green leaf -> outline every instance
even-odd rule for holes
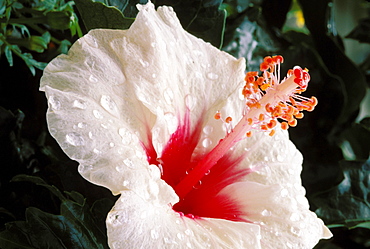
[[[347,160],[365,160],[369,158],[370,154],[370,130],[366,129],[363,124],[354,124],[342,132],[340,137],[341,143],[341,147],[344,155]]]
[[[366,19],[362,19],[359,21],[359,25],[352,30],[346,37],[347,38],[351,38],[363,43],[370,43],[370,18],[364,18]]]
[[[85,26],[87,31],[94,29],[100,28],[113,29],[125,29],[129,28],[133,21],[133,19],[124,17],[121,11],[114,7],[109,7],[102,3],[98,2],[94,2],[91,0],[75,0],[76,6],[80,14],[82,20]]]
[[[184,29],[190,33],[206,41],[212,43],[216,47],[221,48],[223,43],[224,34],[226,21],[226,11],[221,8],[222,0],[193,0],[171,1],[161,0],[163,1],[155,1],[156,6],[167,5],[171,5],[174,9]]]
[[[370,222],[370,180],[369,176],[370,168],[370,160],[365,162],[355,161],[342,161],[341,166],[344,178],[340,184],[333,188],[310,199],[319,207],[316,212],[319,217],[323,218],[326,224],[336,224],[336,228],[340,224],[350,228],[365,226]]]
[[[88,210],[86,210],[86,206],[81,206],[71,201],[67,201],[62,203],[62,214],[58,215],[50,214],[42,211],[36,208],[28,208],[26,211],[26,221],[21,221],[11,222],[6,224],[6,230],[0,233],[0,247],[4,249],[21,248],[51,248],[55,249],[84,248],[94,248],[101,249],[108,248],[105,241],[104,235],[95,227]]]
[[[13,61],[12,52],[9,46],[5,46],[4,52],[10,66],[13,66]]]
[[[65,201],[66,199],[57,187],[47,184],[42,178],[34,176],[26,175],[25,175],[21,174],[23,175],[18,175],[13,177],[12,180],[14,182],[26,181],[31,182],[37,185],[45,187],[62,201]]]

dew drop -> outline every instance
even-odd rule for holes
[[[152,78],[156,78],[157,76],[154,72],[152,75]]]
[[[101,151],[95,148],[94,147],[93,152],[96,154],[101,154]]]
[[[86,103],[84,101],[78,100],[74,100],[73,105],[73,107],[80,109],[86,109]]]
[[[111,148],[115,146],[116,145],[112,142],[110,142],[109,145]]]
[[[299,221],[300,217],[299,214],[295,213],[292,213],[291,217],[290,215],[290,220],[296,222],[294,221]]]
[[[110,96],[106,95],[102,95],[100,102],[103,108],[113,115],[116,116],[118,116],[119,112],[118,113],[118,108],[115,102]]]
[[[179,240],[183,240],[185,236],[184,235],[183,233],[177,233],[177,237]]]
[[[84,128],[88,125],[85,123],[81,122],[77,124],[77,127],[80,128]]]
[[[174,95],[173,91],[169,88],[167,88],[164,92],[164,98],[167,103],[168,104],[172,104],[174,96]]]
[[[72,133],[68,133],[66,136],[66,141],[70,144],[74,146],[81,146],[85,144],[85,142],[83,138],[80,134],[73,132]]]
[[[186,229],[185,232],[186,235],[190,236],[194,236],[194,234],[192,230],[190,229]]]
[[[102,127],[105,129],[108,129],[108,126],[106,124],[102,123],[101,126]]]
[[[159,238],[159,234],[157,230],[153,229],[150,231],[151,237],[151,238],[156,240],[157,239]]]
[[[95,83],[99,82],[98,81],[98,80],[94,75],[90,75],[89,77],[89,81]]]
[[[50,96],[48,101],[50,105],[51,108],[55,110],[59,110],[61,106],[61,103],[58,98],[54,96]]]
[[[203,131],[206,135],[210,135],[213,131],[213,127],[209,125],[205,126],[203,129]]]
[[[150,67],[149,66],[149,62],[145,61],[141,59],[139,61],[144,68]]]
[[[261,212],[262,216],[271,216],[271,211],[270,211],[266,209],[265,209]]]
[[[154,42],[152,42],[151,45],[154,49],[156,47],[156,43]]]
[[[103,119],[103,115],[101,114],[102,113],[97,110],[93,110],[93,115],[98,119]]]
[[[88,135],[90,139],[94,139],[94,136],[92,132],[90,131],[88,134]]]
[[[205,148],[207,148],[212,145],[212,140],[211,139],[207,137],[208,138],[204,138],[202,142],[202,146]]]
[[[206,172],[205,173],[206,176],[210,174],[211,171],[209,170]]]
[[[178,121],[176,117],[173,113],[167,112],[169,113],[165,113],[164,118],[167,124],[167,128],[169,133],[171,134],[175,132],[178,126]]]
[[[282,189],[280,194],[281,194],[282,197],[287,197],[289,193],[287,189]]]
[[[212,80],[216,80],[220,77],[216,74],[211,72],[207,74],[207,77]]]
[[[185,97],[185,104],[186,106],[189,110],[193,110],[196,104],[196,98],[193,96],[189,94],[188,93]]]
[[[123,160],[124,164],[128,167],[131,168],[135,168],[135,167],[131,159],[125,158],[127,159]]]
[[[298,236],[302,235],[301,234],[301,230],[299,228],[295,227],[291,227],[291,229],[290,229],[292,233]]]
[[[124,180],[122,183],[122,186],[127,187],[129,186],[130,182],[128,180]],[[122,169],[118,172],[123,172]]]
[[[197,184],[193,186],[193,189],[199,189],[201,186],[202,185],[202,181],[200,179]]]

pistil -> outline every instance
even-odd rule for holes
[[[218,144],[202,159],[197,164],[175,187],[176,192],[180,198],[184,198],[201,180],[222,157],[238,142],[246,137],[250,137],[252,133],[252,129],[257,129],[266,131],[270,131],[269,136],[274,135],[278,118],[284,120],[281,124],[281,129],[286,129],[290,126],[296,126],[297,121],[296,118],[300,118],[304,115],[299,111],[306,110],[311,111],[317,103],[317,99],[313,97],[310,99],[296,95],[296,93],[303,92],[306,88],[309,80],[309,76],[307,72],[298,67],[288,72],[288,77],[280,83],[278,78],[279,74],[280,63],[282,59],[281,55],[274,57],[267,57],[261,65],[261,69],[263,69],[263,77],[258,77],[257,72],[251,72],[246,74],[246,84],[243,91],[246,101],[246,109],[243,116],[233,129],[226,133],[225,138],[220,140]],[[227,117],[224,122],[229,124],[233,118]],[[222,119],[221,115],[218,111],[215,116],[216,119]]]

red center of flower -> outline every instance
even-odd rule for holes
[[[172,209],[192,217],[203,217],[218,218],[236,221],[243,221],[241,207],[228,196],[220,194],[221,190],[231,184],[239,181],[252,171],[247,169],[241,169],[237,167],[246,154],[235,155],[231,149],[239,140],[251,136],[252,129],[270,131],[270,136],[274,135],[277,123],[281,120],[281,128],[286,129],[290,126],[295,126],[298,118],[303,118],[302,110],[312,110],[317,103],[316,97],[309,99],[298,95],[305,90],[310,77],[307,71],[297,67],[289,71],[287,77],[280,82],[280,64],[283,60],[282,56],[265,57],[261,65],[262,76],[258,76],[257,72],[247,72],[245,79],[246,83],[243,89],[246,105],[243,116],[233,129],[227,132],[226,136],[211,150],[203,154],[198,154],[194,152],[200,140],[204,119],[192,124],[189,119],[189,110],[175,132],[171,136],[159,158],[151,142],[151,132],[148,136],[149,144],[144,145],[148,158],[149,163],[162,167],[162,178],[175,190],[180,200]],[[230,116],[223,120],[219,111],[214,117],[228,124],[233,120]]]

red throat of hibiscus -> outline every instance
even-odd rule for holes
[[[177,211],[192,217],[206,217],[226,219],[236,221],[245,221],[240,207],[229,198],[218,193],[225,187],[240,180],[252,170],[241,169],[237,167],[246,155],[233,155],[231,148],[239,141],[252,135],[253,130],[260,130],[268,132],[270,136],[274,135],[276,128],[279,124],[283,130],[297,125],[297,119],[303,118],[303,110],[312,111],[318,102],[315,97],[308,98],[298,95],[306,90],[310,77],[307,69],[303,69],[297,66],[287,72],[287,76],[280,82],[280,65],[283,61],[283,56],[274,56],[272,57],[265,57],[260,66],[261,75],[257,72],[247,72],[245,79],[245,84],[242,91],[245,102],[245,106],[242,116],[237,124],[228,130],[224,138],[220,140],[218,144],[205,154],[198,155],[194,152],[201,136],[203,120],[199,120],[197,124],[190,124],[188,113],[183,121],[172,135],[165,147],[160,158],[158,158],[152,144],[144,145],[150,163],[157,165],[163,169],[162,179],[172,186],[179,197],[180,201],[172,207]],[[232,117],[223,118],[219,111],[214,116],[231,127]],[[149,141],[151,141],[151,135],[149,135]]]

